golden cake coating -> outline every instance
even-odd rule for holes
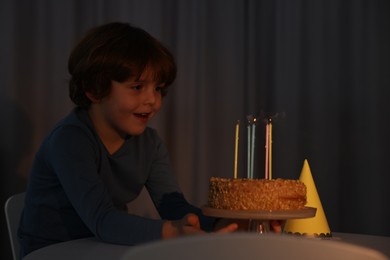
[[[225,178],[211,177],[210,182],[208,202],[210,207],[218,209],[235,210],[265,210],[269,211],[276,210],[290,210],[303,209],[306,203],[306,187],[304,183],[298,180],[278,179],[269,180],[263,179],[229,179]]]

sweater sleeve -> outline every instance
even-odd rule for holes
[[[116,209],[104,184],[98,173],[100,167],[98,158],[99,148],[95,140],[86,132],[77,127],[71,126],[66,126],[54,132],[50,139],[46,155],[50,158],[48,167],[56,174],[69,201],[83,222],[94,235],[106,242],[132,245],[161,238],[162,221],[149,219],[127,214],[127,212]],[[64,216],[65,222],[68,216]]]
[[[162,219],[171,220],[176,220],[185,216],[186,214],[191,213],[197,214],[200,220],[202,229],[208,231],[212,231],[215,220],[214,218],[207,217],[203,215],[201,209],[188,203],[180,189],[172,172],[170,161],[169,154],[163,142],[157,136],[157,142],[155,154],[147,182],[146,187]]]

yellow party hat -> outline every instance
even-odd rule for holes
[[[301,219],[291,219],[286,222],[284,229],[285,233],[305,235],[319,237],[327,237],[331,236],[331,233],[320,199],[313,179],[309,165],[307,160],[305,159],[299,180],[305,184],[307,188],[307,207],[312,207],[317,209],[315,217],[311,218]]]

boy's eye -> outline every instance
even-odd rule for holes
[[[131,87],[133,88],[132,89],[136,90],[140,90],[142,87],[142,85],[135,85]]]

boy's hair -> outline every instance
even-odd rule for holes
[[[176,76],[176,65],[172,54],[160,42],[145,31],[139,28],[134,27],[128,24],[116,22],[104,25],[91,29],[74,48],[69,58],[68,65],[68,70],[71,75],[69,86],[69,94],[72,101],[77,105],[81,107],[88,108],[91,102],[85,94],[86,91],[90,92],[95,98],[100,99],[106,96],[110,93],[111,85],[111,81],[123,82],[131,78],[137,81],[145,70],[152,72],[153,78],[158,84],[164,84],[162,95],[166,95],[166,89],[174,80]]]

